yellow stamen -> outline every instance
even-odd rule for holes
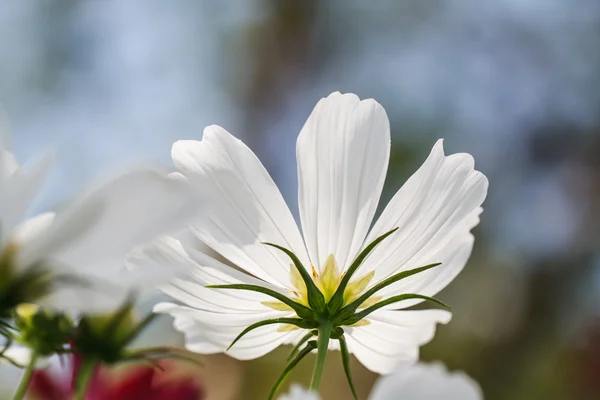
[[[300,274],[296,268],[292,263],[290,266],[292,284],[296,290],[293,292],[296,297],[298,302],[308,307],[308,298],[307,300],[308,295],[306,286]]]
[[[317,286],[323,294],[325,298],[325,301],[329,301],[335,292],[341,280],[338,266],[336,261],[333,255],[329,255],[326,261],[323,269],[321,274],[316,281]]]
[[[345,305],[357,299],[367,287],[370,282],[374,276],[375,272],[371,270],[371,272],[358,279],[348,284],[344,293],[344,299]]]
[[[33,317],[39,310],[39,306],[32,304],[27,303],[23,303],[16,307],[15,311],[18,316],[23,319],[29,319]]]
[[[370,324],[370,321],[363,319],[352,325],[350,326],[352,327],[356,327],[365,326]]]
[[[358,308],[361,309],[367,308],[377,303],[382,300],[382,297],[380,296],[372,296],[361,304]]]
[[[265,302],[261,302],[261,304],[278,311],[293,311],[293,309],[284,303],[276,301],[271,301],[273,302],[267,301],[263,301]]]
[[[326,302],[333,297],[345,274],[340,271],[333,253],[327,257],[321,269],[320,275],[311,263],[311,273],[315,284],[324,296]],[[347,285],[344,295],[344,305],[348,304],[360,297],[374,277],[375,272],[371,271],[360,278],[352,281]],[[307,289],[302,277],[294,265],[290,265],[291,282],[295,290],[292,291],[295,300],[301,304],[309,307],[308,300]],[[265,305],[276,310],[289,311],[290,308],[278,302],[264,302]],[[361,308],[365,308],[381,300],[381,297],[374,297],[362,303]]]
[[[297,326],[289,324],[285,324],[278,328],[278,332],[286,332],[293,331],[299,329]]]

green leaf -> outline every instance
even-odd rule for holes
[[[395,228],[378,237],[365,248],[356,258],[344,275],[336,291],[329,302],[328,308],[331,314],[336,314],[342,306],[344,301],[343,297],[345,290],[353,275],[365,259],[373,250],[377,245],[397,230],[399,228]]]
[[[133,354],[124,357],[120,360],[120,364],[131,363],[146,363],[150,366],[155,369],[159,369],[162,373],[166,370],[158,363],[158,361],[153,358],[149,357],[145,355],[137,355]]]
[[[280,387],[294,367],[307,355],[312,351],[318,347],[316,341],[310,341],[304,349],[300,351],[296,357],[288,363],[276,382],[273,387],[269,395],[268,399],[273,400],[278,391]]]
[[[360,321],[373,312],[381,308],[394,303],[406,300],[413,299],[420,299],[432,302],[437,304],[445,308],[450,309],[450,307],[441,301],[434,298],[422,295],[416,294],[404,294],[402,295],[394,296],[378,303],[360,312],[355,314],[351,317],[341,322],[340,325],[352,325]]]
[[[346,341],[343,335],[339,337],[340,349],[344,370],[350,387],[355,400],[358,400],[358,398],[354,384],[352,379],[350,367],[350,358],[348,349]]]
[[[117,340],[125,337],[129,335],[130,329],[133,329],[134,313],[134,297],[131,293],[118,311],[112,315],[101,315],[90,317],[89,318],[97,328],[99,330],[103,328],[102,332],[97,332],[101,337],[108,338],[112,340]],[[105,321],[108,317],[109,321]]]
[[[312,331],[308,333],[303,337],[301,339],[294,347],[290,353],[286,361],[290,361],[296,354],[299,350],[311,337],[316,336],[316,331]]]
[[[341,318],[347,318],[354,314],[360,306],[378,291],[394,283],[411,276],[435,267],[441,265],[441,263],[434,263],[422,267],[400,272],[380,282],[367,291],[357,299],[343,308],[342,309],[340,314]]]
[[[289,324],[297,326],[300,328],[307,329],[314,328],[309,322],[299,318],[275,318],[273,319],[264,320],[253,324],[244,329],[234,340],[227,349],[227,351],[245,335],[251,331],[257,328],[268,325],[277,324]]]
[[[309,308],[292,300],[288,297],[274,290],[262,286],[246,284],[228,284],[226,285],[212,285],[206,286],[207,288],[220,289],[232,289],[252,291],[268,295],[278,300],[292,308],[300,318],[304,319],[313,320],[314,318],[314,312]]]
[[[315,284],[310,274],[295,254],[289,250],[281,246],[272,243],[262,242],[266,245],[271,246],[280,250],[290,257],[295,267],[301,276],[306,286],[307,290],[308,303],[315,311],[321,312],[325,310],[325,300],[324,296]]]

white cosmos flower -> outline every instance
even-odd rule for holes
[[[24,221],[26,213],[40,189],[51,166],[50,158],[46,157],[31,166],[21,167],[6,146],[8,132],[0,128],[0,320],[19,303],[34,303],[70,311],[101,311],[114,309],[128,294],[128,289],[145,284],[139,275],[133,274],[115,279],[124,257],[131,248],[175,228],[181,228],[198,209],[196,196],[187,183],[173,178],[157,168],[139,168],[126,171],[96,184],[73,199],[57,213],[45,213]]]
[[[407,369],[400,369],[389,375],[380,378],[376,383],[368,400],[483,400],[483,394],[478,384],[471,378],[462,372],[448,372],[444,365],[440,363],[432,363],[430,364],[417,364]],[[319,400],[319,396],[314,392],[305,390],[298,386],[293,386],[289,394],[279,397],[279,400]]]
[[[327,303],[345,276],[351,278],[343,294],[343,306],[347,305],[384,280],[402,272],[436,263],[442,264],[386,286],[358,307],[358,311],[398,295],[407,294],[433,296],[455,278],[469,258],[474,239],[470,231],[479,221],[480,207],[486,196],[488,184],[486,177],[474,169],[474,159],[468,154],[444,155],[441,140],[436,143],[426,161],[396,194],[370,230],[385,179],[390,152],[390,129],[385,110],[372,99],[360,101],[354,94],[334,93],[318,102],[299,135],[297,143],[300,218],[303,236],[275,184],[261,163],[248,147],[218,126],[206,127],[202,141],[178,141],[173,148],[172,155],[176,168],[195,186],[200,187],[210,199],[208,218],[191,229],[197,241],[165,239],[148,250],[150,259],[157,257],[169,259],[171,264],[187,264],[194,267],[189,279],[176,281],[162,290],[185,305],[166,303],[158,304],[154,310],[174,315],[176,328],[186,333],[188,350],[204,353],[221,352],[249,325],[276,318],[296,318],[298,313],[271,296],[256,291],[207,288],[208,285],[243,284],[262,287],[304,306],[310,306],[306,282],[298,271],[308,275],[308,284],[317,287]],[[447,323],[452,315],[446,310],[403,310],[423,300],[414,296],[410,300],[390,304],[371,313],[365,318],[341,326],[349,350],[370,370],[384,374],[391,373],[398,364],[411,364],[418,359],[418,347],[432,339],[436,323]],[[296,325],[270,324],[248,332],[227,353],[239,359],[257,358],[286,343],[296,344],[308,339],[311,329],[298,329]],[[370,252],[353,275],[347,273],[352,263],[366,247],[384,234],[390,234]],[[199,250],[200,242],[207,245],[244,272],[232,268]],[[281,246],[293,252],[306,270],[296,269],[287,254],[265,242]],[[333,339],[328,345],[333,349],[342,345]]]

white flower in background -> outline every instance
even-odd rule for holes
[[[390,152],[390,132],[388,119],[382,107],[372,99],[361,101],[355,95],[334,93],[318,103],[300,133],[297,143],[300,217],[303,237],[281,194],[261,163],[248,147],[218,126],[206,127],[202,141],[178,141],[172,151],[175,165],[193,186],[201,187],[211,203],[206,221],[193,227],[196,243],[164,240],[148,250],[155,257],[171,259],[170,264],[188,264],[195,267],[188,280],[177,280],[162,290],[185,305],[166,303],[157,305],[154,310],[174,315],[176,328],[187,334],[187,349],[202,353],[220,352],[236,341],[227,353],[239,359],[257,358],[286,343],[295,344],[300,358],[318,346],[319,352],[312,386],[317,388],[327,348],[341,348],[345,364],[350,351],[370,370],[383,374],[391,373],[398,365],[414,363],[418,358],[418,347],[433,338],[436,323],[447,323],[452,315],[446,310],[401,310],[437,294],[462,270],[470,255],[474,239],[470,231],[478,222],[488,185],[486,177],[474,169],[474,159],[468,154],[444,155],[441,140],[436,143],[426,161],[396,194],[370,230],[385,179]],[[232,268],[198,250],[201,242],[207,245],[244,272]]]
[[[410,368],[398,370],[391,374],[380,378],[376,383],[368,400],[480,400],[484,398],[480,387],[474,380],[462,372],[448,372],[440,362],[430,364],[417,364]],[[303,389],[298,386],[293,386],[289,395],[280,396],[278,400],[319,400],[318,394]]]
[[[0,320],[9,317],[9,312],[20,303],[35,303],[65,310],[82,312],[112,310],[125,300],[129,289],[145,285],[140,273],[116,277],[121,268],[123,258],[131,248],[175,228],[182,228],[198,208],[196,197],[187,183],[167,176],[163,171],[153,168],[141,168],[129,170],[95,185],[72,200],[57,213],[45,213],[23,222],[26,213],[40,189],[51,166],[50,159],[46,157],[31,166],[20,167],[6,145],[7,133],[3,128],[0,135]]]
[[[313,391],[304,390],[301,386],[297,385],[292,385],[291,390],[290,388],[290,393],[279,397],[279,400],[320,400],[319,394]]]

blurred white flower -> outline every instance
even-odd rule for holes
[[[480,387],[474,380],[462,372],[449,372],[442,363],[421,364],[406,368],[402,368],[389,375],[380,378],[376,383],[368,399],[372,400],[482,400],[484,397]],[[297,386],[293,386],[289,395],[280,396],[278,400],[319,400],[319,396],[314,392],[310,392]]]
[[[261,163],[248,147],[218,126],[206,127],[202,141],[179,141],[174,145],[172,155],[176,166],[192,185],[201,187],[210,199],[209,218],[192,228],[197,243],[167,239],[146,250],[156,257],[170,259],[169,264],[192,265],[191,280],[177,280],[162,290],[185,305],[161,303],[154,310],[176,316],[175,327],[187,334],[187,349],[202,353],[221,352],[238,337],[229,354],[239,359],[256,359],[284,343],[316,345],[311,339],[318,329],[319,345],[351,352],[370,370],[383,374],[391,373],[399,364],[411,364],[418,359],[418,347],[433,338],[436,323],[448,323],[452,314],[443,310],[396,310],[411,306],[439,292],[462,270],[470,255],[474,239],[470,231],[478,222],[488,185],[486,177],[474,169],[474,159],[468,154],[443,155],[442,141],[437,142],[426,161],[396,194],[370,230],[385,179],[390,151],[389,121],[383,108],[372,99],[360,101],[356,95],[334,93],[318,103],[299,135],[297,145],[300,217],[304,239],[281,194]],[[244,272],[225,265],[197,249],[203,242]]]
[[[279,400],[320,400],[319,396],[316,392],[303,389],[300,385],[292,385],[291,390],[290,388],[290,393],[279,397]]]
[[[44,213],[21,223],[52,165],[48,156],[30,167],[20,167],[6,145],[8,131],[0,129],[0,168],[0,319],[5,318],[10,310],[20,303],[34,303],[70,311],[101,311],[116,308],[129,293],[129,289],[142,287],[150,280],[153,284],[158,275],[150,273],[117,276],[123,264],[123,258],[132,247],[148,241],[161,234],[183,227],[198,210],[196,195],[186,183],[168,176],[165,172],[155,168],[146,167],[128,170],[93,186],[75,198],[57,213]]]

